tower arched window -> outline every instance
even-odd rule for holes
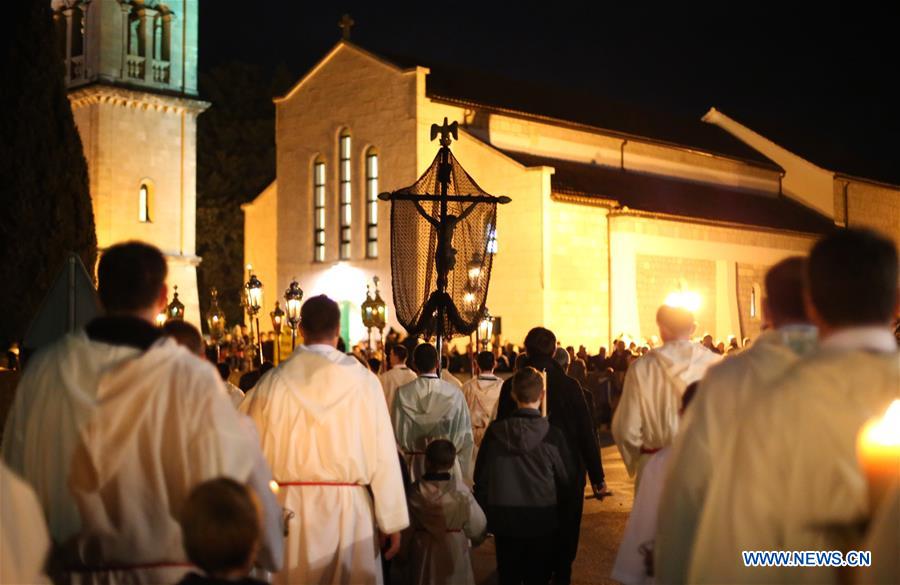
[[[138,10],[134,9],[128,14],[128,36],[127,51],[129,55],[133,56],[144,57],[146,52],[145,43],[145,33],[146,19],[144,9]]]
[[[374,147],[370,147],[366,154],[366,252],[367,258],[378,258],[378,212],[379,166],[378,154]]]
[[[151,222],[151,214],[152,194],[150,185],[146,182],[142,182],[139,188],[138,197],[138,220],[142,223],[147,223]]]
[[[340,246],[339,250],[340,260],[349,259],[351,254],[352,206],[351,144],[351,137],[349,131],[345,129],[341,132],[339,140],[339,207],[340,229]]]
[[[751,288],[750,294],[749,311],[749,315],[751,319],[756,319],[760,318],[760,313],[759,306],[761,294],[761,288],[759,284],[754,283]]]
[[[313,212],[314,218],[314,262],[323,262],[325,259],[325,229],[326,223],[325,219],[326,183],[326,167],[324,162],[321,158],[317,158],[313,165],[313,196],[314,208]]]

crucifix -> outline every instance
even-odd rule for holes
[[[343,40],[350,40],[351,29],[355,25],[355,21],[351,18],[349,14],[344,14],[339,21],[338,26],[342,31],[342,36]]]

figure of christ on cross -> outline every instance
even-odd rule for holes
[[[459,216],[446,214],[444,228],[442,232],[441,227],[441,222],[426,211],[418,201],[413,201],[418,212],[431,224],[438,234],[438,239],[435,258],[438,267],[441,267],[441,257],[445,260],[443,266],[448,274],[455,266],[455,260],[457,251],[452,245],[454,233],[457,225],[465,219],[475,209],[477,202],[469,204],[462,212]]]

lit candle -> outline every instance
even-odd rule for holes
[[[269,481],[269,486],[272,493],[277,496],[279,492],[279,488],[280,490],[278,483],[274,480]]]
[[[896,399],[890,405],[883,417],[872,419],[863,426],[857,437],[857,453],[859,462],[865,474],[869,488],[870,510],[874,511],[882,500],[892,483],[900,479],[900,399]]]

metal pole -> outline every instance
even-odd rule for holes
[[[292,327],[291,332],[291,348],[292,352],[294,351],[296,342],[296,327]]]
[[[257,344],[259,356],[259,360],[260,368],[263,364],[263,360],[262,341],[258,315],[255,318],[256,323],[257,335]]]
[[[277,334],[276,335],[275,345],[276,355],[276,364],[277,364],[281,362],[280,350],[281,334],[279,333]]]
[[[449,267],[446,265],[449,252],[449,244],[446,240],[447,197],[448,181],[449,149],[446,144],[442,144],[441,153],[441,163],[439,177],[441,188],[439,229],[438,260],[437,264],[438,272],[438,290],[442,293],[446,292]],[[443,323],[445,308],[440,304],[437,311],[436,344],[436,348],[438,356],[437,373],[440,377],[442,368],[443,330]]]

